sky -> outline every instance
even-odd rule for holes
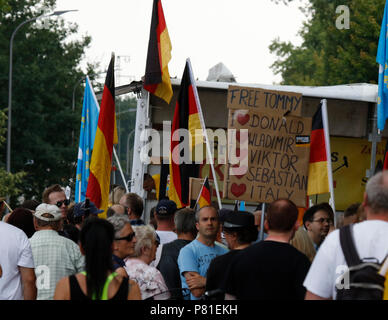
[[[170,77],[182,78],[186,58],[190,58],[195,78],[206,81],[210,68],[221,62],[232,72],[238,83],[272,84],[281,82],[281,75],[274,75],[270,67],[277,57],[269,52],[270,42],[278,37],[283,41],[289,41],[298,46],[301,42],[298,32],[306,18],[298,8],[307,0],[294,0],[290,5],[277,4],[270,0],[162,0],[165,18],[172,45],[172,58],[169,64]],[[116,85],[128,84],[133,80],[139,80],[144,75],[150,28],[153,0],[57,0],[56,10],[75,9],[79,12],[69,12],[62,16],[66,23],[76,23],[80,26],[78,36],[89,35],[93,38],[91,44],[87,50],[82,63],[83,68],[89,62],[99,62],[102,70],[106,71],[112,51],[116,53]]]

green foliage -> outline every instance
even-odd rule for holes
[[[271,67],[276,74],[281,74],[283,79],[282,84],[295,85],[332,85],[350,83],[377,83],[378,67],[376,61],[376,56],[382,18],[384,10],[385,0],[309,0],[309,7],[304,9],[308,20],[304,24],[300,34],[304,42],[298,47],[289,42],[285,42],[275,39],[270,46],[270,51],[279,57]],[[341,13],[336,13],[336,8],[340,5],[347,5],[350,10],[350,29],[337,29],[336,22]]]
[[[0,197],[4,197],[7,195],[13,196],[17,196],[21,190],[17,187],[22,182],[22,178],[26,175],[23,171],[15,174],[8,173],[5,169],[0,167]],[[6,131],[7,131],[5,127],[7,118],[4,112],[0,110],[0,145],[4,143],[6,139],[5,137]]]
[[[132,112],[136,109],[137,103],[134,97],[127,96],[123,98],[116,98],[115,107],[116,105],[116,118],[119,142],[116,149],[118,156],[120,160],[120,164],[124,173],[130,173],[132,168],[133,149],[135,132],[134,133],[136,118],[136,112]]]
[[[13,75],[12,120],[11,167],[12,172],[24,171],[26,174],[20,186],[21,192],[27,198],[35,197],[40,200],[43,189],[49,185],[56,183],[67,185],[70,179],[75,176],[75,170],[78,147],[78,142],[82,104],[82,90],[76,90],[76,100],[74,113],[72,109],[72,101],[73,89],[84,75],[79,65],[85,50],[92,38],[85,36],[78,40],[69,40],[70,36],[77,34],[78,29],[77,25],[69,25],[59,18],[50,18],[49,28],[38,28],[38,22],[31,22],[21,27],[15,36],[13,46]],[[8,89],[9,49],[11,34],[20,23],[41,14],[40,9],[45,6],[52,11],[55,5],[55,0],[0,0],[0,5],[8,5],[9,10],[0,10],[0,106],[4,111],[8,101]],[[4,143],[2,153],[5,158],[0,160],[4,165],[6,152]],[[93,73],[93,66],[89,66],[88,73]],[[16,199],[11,202],[15,203]]]

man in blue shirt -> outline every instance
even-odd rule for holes
[[[205,206],[196,213],[196,225],[198,232],[198,237],[180,250],[178,261],[182,284],[182,288],[189,288],[191,292],[191,300],[197,300],[204,294],[206,285],[206,273],[212,259],[228,252],[228,250],[215,243],[215,242],[219,228],[219,219],[217,210],[211,206]]]

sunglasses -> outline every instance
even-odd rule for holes
[[[329,224],[331,223],[331,219],[329,218],[322,218],[314,220],[313,221],[313,222],[317,222],[321,224],[324,224],[322,223],[327,222]]]
[[[135,236],[135,232],[133,232],[124,237],[119,238],[115,238],[115,240],[125,240],[129,242],[132,241],[132,240]]]
[[[66,204],[64,205],[67,206],[70,204],[70,200],[66,199],[62,201],[58,201],[56,204],[56,206],[60,208],[62,205],[62,204]]]

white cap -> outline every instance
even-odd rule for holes
[[[55,205],[43,203],[36,208],[34,215],[37,218],[44,221],[57,221],[61,219],[62,217],[61,210]],[[51,215],[53,217],[44,217],[43,215],[47,213]]]

